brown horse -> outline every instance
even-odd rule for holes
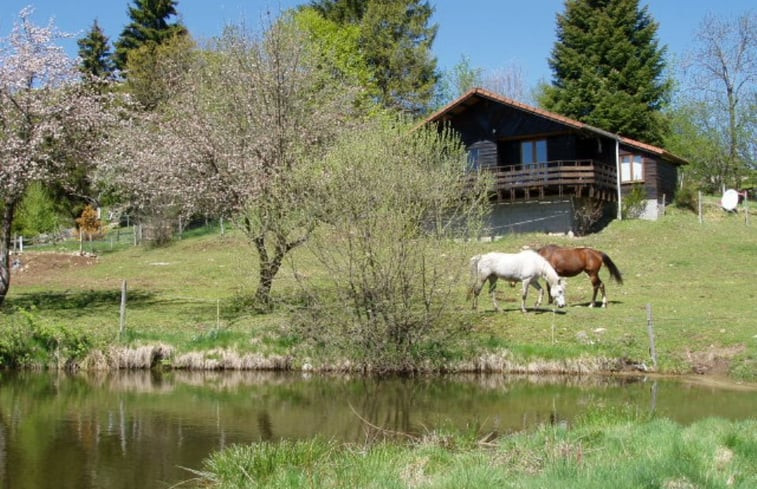
[[[593,287],[593,296],[589,307],[594,307],[598,290],[602,290],[602,307],[607,307],[607,298],[604,285],[598,273],[603,263],[607,266],[611,276],[617,283],[622,284],[622,274],[607,254],[601,251],[586,247],[572,248],[548,245],[539,249],[538,253],[548,260],[559,276],[564,277],[572,277],[584,272],[590,277]]]

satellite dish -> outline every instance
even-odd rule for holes
[[[736,209],[738,205],[739,201],[739,194],[735,189],[730,189],[725,191],[721,200],[721,205],[724,209],[728,211],[732,211]]]

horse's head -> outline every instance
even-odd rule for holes
[[[550,294],[553,300],[560,309],[566,305],[565,294],[565,280],[562,278],[560,278],[555,286],[550,286]]]

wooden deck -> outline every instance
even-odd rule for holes
[[[559,160],[527,165],[520,164],[489,169],[494,179],[494,190],[497,200],[506,201],[542,199],[548,196],[569,197],[589,197],[607,201],[616,201],[616,170],[606,164],[590,160]]]

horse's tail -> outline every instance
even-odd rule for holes
[[[619,284],[623,284],[622,275],[620,271],[608,255],[601,251],[602,260],[608,269],[612,278]]]
[[[481,255],[475,255],[469,261],[470,265],[471,277],[472,281],[467,293],[466,300],[470,300],[474,294],[475,290],[478,280],[478,264],[481,258]]]

